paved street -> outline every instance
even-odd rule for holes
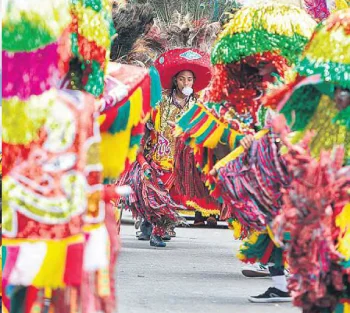
[[[234,255],[239,245],[238,241],[233,240],[231,231],[227,229],[213,229],[181,228],[177,229],[178,236],[170,242],[165,249],[157,249],[149,247],[149,242],[141,242],[136,240],[134,227],[130,225],[122,225],[121,237],[123,246],[118,265],[118,275],[117,290],[119,301],[118,313],[204,313],[275,313],[296,313],[301,311],[288,304],[253,304],[248,302],[247,296],[262,293],[272,281],[268,278],[262,279],[249,279],[242,276],[240,272],[241,265]]]

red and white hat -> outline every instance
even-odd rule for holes
[[[159,73],[163,89],[171,89],[173,77],[180,72],[185,70],[193,72],[196,78],[193,87],[194,92],[199,92],[207,87],[211,79],[211,68],[210,55],[197,49],[187,48],[177,49],[170,50],[160,55],[155,62],[155,66]]]

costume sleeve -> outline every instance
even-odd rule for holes
[[[142,153],[139,153],[137,156],[137,161],[140,165],[143,171],[144,171],[151,168],[151,167],[147,161]]]
[[[235,159],[244,152],[244,148],[242,146],[238,146],[237,148],[232,151],[232,152],[215,164],[214,168],[217,170],[221,169],[220,168],[225,166],[226,164]],[[257,140],[263,137],[268,131],[269,130],[265,129],[254,135],[254,138]]]

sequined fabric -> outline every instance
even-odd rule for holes
[[[172,103],[172,99],[166,96],[160,104],[158,109],[159,119],[159,129],[154,129],[153,133],[152,148],[150,155],[153,161],[163,169],[166,170],[172,170],[173,166],[173,162],[175,153],[175,145],[176,139],[174,135],[174,128],[168,123],[171,122],[175,123],[177,119],[181,117],[181,115],[194,103],[191,101],[187,103],[182,109]]]

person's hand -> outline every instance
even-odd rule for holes
[[[209,173],[209,175],[214,176],[216,176],[218,173],[216,169],[214,167]]]
[[[254,141],[255,140],[253,135],[246,135],[240,142],[240,144],[246,151],[250,149],[251,146]]]
[[[140,145],[138,149],[138,153],[144,154],[144,146],[142,145]]]

